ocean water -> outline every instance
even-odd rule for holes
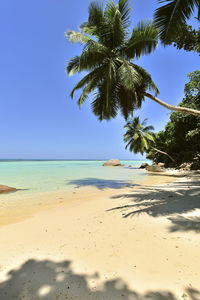
[[[143,170],[138,169],[142,162],[150,162],[148,161],[137,161],[133,160],[123,161],[120,162],[126,166],[122,167],[103,167],[102,164],[106,161],[94,160],[71,160],[39,161],[0,161],[0,184],[6,185],[20,189],[24,189],[23,193],[31,193],[55,191],[60,191],[83,187],[94,187],[100,190],[108,188],[116,188],[116,189],[134,184],[144,184],[150,175]],[[4,197],[2,193],[0,197]],[[132,167],[127,167],[132,164]]]

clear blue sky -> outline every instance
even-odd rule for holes
[[[64,32],[68,29],[77,30],[79,25],[87,19],[88,0],[0,0],[0,28],[1,44],[0,67],[0,129],[1,133],[0,148],[0,158],[58,158],[84,159],[89,158],[93,159],[122,158],[131,159],[141,157],[132,154],[124,150],[123,135],[123,127],[125,122],[120,115],[115,120],[99,122],[90,110],[89,100],[80,110],[77,105],[78,93],[73,101],[69,97],[70,90],[81,76],[68,77],[65,71],[66,64],[69,58],[80,53],[81,47],[77,45],[71,45],[64,39]],[[180,103],[184,93],[184,85],[187,81],[187,73],[199,69],[199,55],[177,50],[173,47],[164,48],[160,45],[154,54],[141,58],[137,63],[143,66],[150,72],[160,91],[160,98],[172,104]],[[149,122],[158,130],[163,129],[169,117],[169,112],[165,109],[147,99],[141,111],[136,111],[135,115],[140,114],[142,119],[147,117]],[[131,0],[133,14],[132,19],[133,24],[142,18],[148,19],[152,17],[157,1],[137,0]]]

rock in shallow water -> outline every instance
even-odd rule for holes
[[[146,167],[146,170],[152,172],[164,172],[165,171],[164,167],[161,166],[157,164],[152,164],[154,165],[150,165]]]
[[[17,191],[17,189],[15,188],[3,185],[0,185],[0,193],[5,193]]]
[[[105,166],[123,166],[120,162],[120,160],[116,159],[111,159],[107,161],[102,165]]]
[[[142,163],[139,168],[142,169],[146,168],[146,167],[150,165],[147,163]]]

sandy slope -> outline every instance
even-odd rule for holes
[[[1,269],[0,300],[22,300],[106,299],[110,300],[127,299],[149,299],[162,300],[187,299],[196,300],[200,299],[200,188],[198,178],[184,179],[161,186],[145,187],[132,191],[123,189],[111,193],[105,191],[97,196],[83,197],[84,199],[72,201],[68,203],[62,202],[58,207],[43,211],[17,223],[0,227],[0,265]]]

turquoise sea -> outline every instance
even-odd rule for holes
[[[142,162],[149,162],[147,161],[141,161],[131,160],[125,161],[121,160],[121,163],[125,165],[124,167],[103,167],[102,164],[106,161],[96,160],[30,160],[26,161],[0,161],[0,184],[11,186],[20,189],[24,189],[24,193],[32,193],[52,191],[58,191],[68,190],[72,188],[89,187],[95,187],[98,189],[102,190],[106,188],[119,188],[133,184],[141,184],[147,182],[147,177],[152,175],[145,174],[146,172],[138,169]],[[2,193],[0,197],[4,197]],[[133,167],[128,167],[130,165]]]

